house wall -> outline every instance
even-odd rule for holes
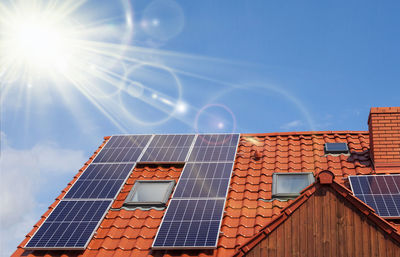
[[[331,189],[327,187],[322,187],[284,222],[257,245],[245,256],[249,257],[268,256],[268,257],[301,256],[315,257],[326,256],[359,256],[396,257],[400,256],[400,246],[396,242],[389,238],[375,225],[369,222],[357,211],[339,195]]]

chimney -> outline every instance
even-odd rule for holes
[[[371,108],[368,120],[370,141],[370,152],[374,165],[375,171],[378,173],[396,173],[400,172],[400,107],[375,107]]]

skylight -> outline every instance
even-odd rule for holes
[[[347,143],[325,143],[324,148],[325,155],[326,154],[347,154],[349,153],[349,149]]]
[[[309,185],[314,182],[314,178],[313,173],[308,173],[302,172],[304,173],[274,173],[273,176],[272,195],[276,198],[290,198],[298,196],[303,189]]]
[[[138,180],[133,187],[126,200],[124,205],[152,205],[156,206],[165,205],[168,200],[174,185],[176,181],[172,180],[141,180],[143,181]]]

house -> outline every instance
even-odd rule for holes
[[[106,136],[103,143],[62,192],[18,247],[13,256],[222,256],[400,256],[400,179],[400,107],[371,108],[368,120],[369,131],[330,131],[252,134],[240,134],[236,154],[232,160],[233,168],[224,198],[222,221],[217,236],[216,247],[183,247],[176,249],[165,247],[156,247],[155,239],[161,226],[166,222],[166,206],[172,205],[171,195],[178,190],[176,184],[180,179],[187,163],[138,162],[121,187],[94,233],[83,249],[42,249],[27,246],[31,239],[56,207],[61,204],[68,193],[74,191],[73,186],[87,172],[92,162],[98,158],[111,139]],[[393,179],[387,185],[389,192],[393,187],[396,193],[390,196],[392,207],[385,203],[368,206],[363,195],[357,197],[351,184],[368,175],[372,178]],[[165,182],[166,204],[153,202],[140,203],[138,187],[147,181]],[[383,215],[379,205],[394,213]],[[156,195],[159,188],[150,191]],[[130,152],[132,156],[137,152]]]

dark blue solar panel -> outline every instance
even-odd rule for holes
[[[239,136],[239,134],[213,134],[203,135],[199,134],[194,145],[194,147],[199,147],[220,146],[231,146],[236,147],[238,142]]]
[[[79,178],[80,180],[99,179],[105,180],[114,179],[125,179],[130,173],[133,168],[134,164],[91,164],[91,165],[87,167],[87,168]]]
[[[227,190],[227,186],[229,182],[229,179],[199,179],[195,180],[184,180],[180,181],[180,188],[177,187],[173,197],[178,198],[193,198],[195,197],[200,198],[221,197],[225,197]]]
[[[104,147],[105,149],[110,148],[142,148],[146,146],[151,137],[151,135],[118,135],[116,136],[112,136]]]
[[[198,136],[189,157],[188,162],[213,162],[234,161],[239,135],[237,134],[222,134],[220,135],[198,135]]]
[[[39,249],[49,249],[53,248],[57,249],[61,248],[84,249],[88,241],[91,237],[105,213],[111,204],[111,199],[106,201],[61,201],[58,205],[26,245],[26,248]]]
[[[232,170],[233,163],[187,163],[183,171],[179,182],[174,193],[174,199],[181,198],[225,198]]]
[[[200,200],[176,200],[172,199],[153,245],[153,247],[166,248],[179,248],[186,247],[207,248],[211,248],[215,247],[219,233],[219,228],[225,200],[221,199],[213,200],[214,199]]]
[[[383,217],[400,217],[400,175],[383,175],[381,176],[351,176],[349,177],[352,188],[354,195],[367,204],[376,211],[377,214]]]
[[[120,188],[124,182],[124,180],[78,180],[65,196],[64,199],[104,199],[108,198],[113,199],[119,191]]]
[[[220,162],[222,163],[187,163],[185,166],[180,179],[202,179],[209,178],[207,179],[218,178],[230,178],[233,165],[232,161],[228,163],[224,162]]]
[[[126,178],[130,173],[133,168],[134,164],[92,164],[84,171],[81,177],[76,181],[72,187],[68,192],[64,198],[65,199],[103,199],[107,198],[114,199]]]
[[[195,135],[156,135],[152,140],[141,158],[140,162],[185,162],[188,153],[195,137]]]
[[[143,150],[149,142],[151,135],[131,135],[127,136],[112,136],[101,151],[98,154],[92,163],[101,163],[124,162],[136,162],[142,153]]]
[[[211,146],[209,147],[199,147],[193,148],[190,156],[188,161],[191,162],[199,162],[220,161],[230,161],[234,160],[236,152],[236,147],[227,147]]]
[[[217,135],[198,135],[194,143],[175,191],[153,244],[153,248],[157,249],[212,248],[216,247],[221,220],[234,161],[239,138],[239,134],[219,134]]]

